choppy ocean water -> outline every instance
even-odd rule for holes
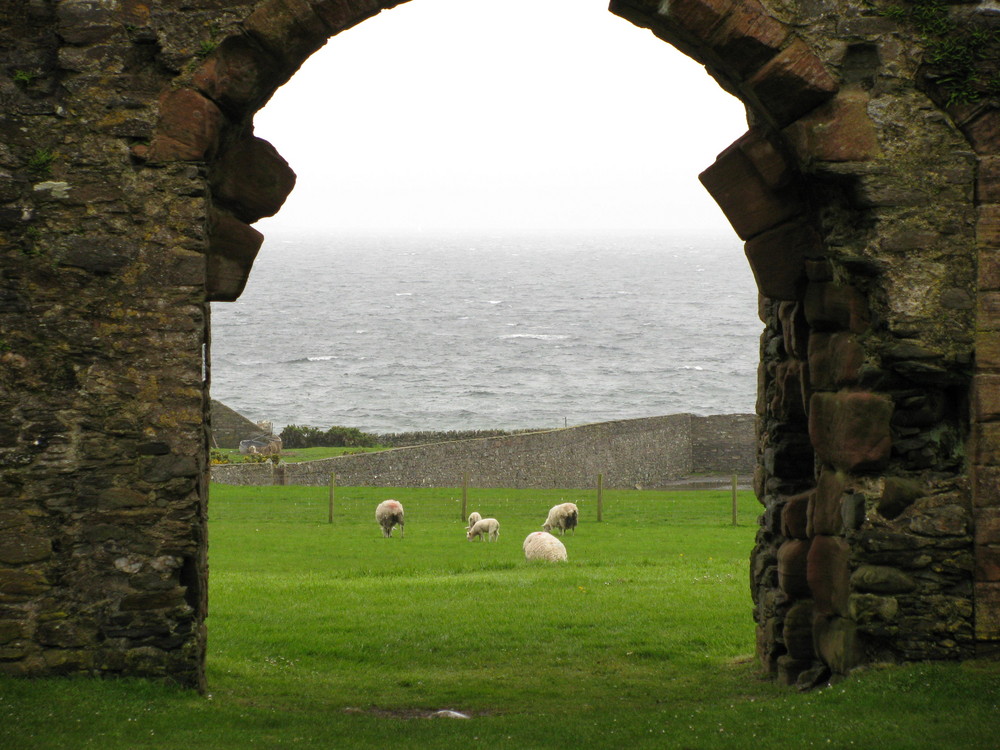
[[[318,427],[351,426],[367,431],[542,428],[684,412],[706,415],[754,410],[759,334],[756,288],[738,239],[637,234],[589,236],[281,236],[265,241],[243,295],[237,302],[212,304],[212,396],[253,419]]]

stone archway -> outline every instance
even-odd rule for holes
[[[612,0],[611,11],[682,49],[747,106],[751,129],[703,172],[702,181],[741,236],[761,293],[762,336],[758,407],[760,529],[751,562],[760,662],[783,681],[813,680],[869,661],[967,657],[993,650],[1000,638],[1000,488],[997,271],[1000,121],[989,86],[954,88],[955,73],[922,65],[927,38],[907,14],[853,6],[722,0]],[[207,576],[205,548],[209,301],[237,298],[263,238],[250,224],[277,211],[295,181],[291,169],[269,144],[253,136],[252,115],[330,37],[398,3],[372,0],[302,0],[91,3],[24,3],[1,22],[5,145],[0,148],[0,222],[5,232],[0,280],[0,402],[11,423],[0,441],[0,670],[28,675],[74,672],[164,675],[193,686],[203,684]],[[955,38],[990,21],[971,2],[941,9]],[[994,42],[970,55],[972,68],[996,64]]]

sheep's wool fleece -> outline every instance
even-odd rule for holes
[[[548,530],[555,528],[563,530],[576,527],[576,519],[579,513],[578,508],[574,503],[567,502],[552,507],[549,512],[544,527]],[[568,518],[573,518],[572,524],[568,524]]]
[[[376,518],[379,523],[384,526],[387,521],[391,520],[397,523],[402,519],[404,513],[402,504],[397,501],[390,499],[384,501],[377,506],[376,511]]]
[[[550,533],[542,531],[537,531],[529,534],[524,541],[523,548],[527,560],[567,561],[567,550],[562,542]]]
[[[490,518],[487,518],[478,520],[468,531],[466,536],[470,539],[478,535],[481,537],[489,536],[493,540],[499,535],[499,523],[496,519]]]

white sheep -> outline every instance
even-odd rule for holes
[[[546,531],[536,531],[529,534],[524,540],[523,549],[527,560],[567,561],[567,550],[561,541]]]
[[[556,527],[563,535],[568,530],[573,530],[574,534],[578,522],[579,512],[577,506],[573,503],[567,502],[552,507],[549,512],[546,520],[542,527],[544,531],[549,532]]]
[[[383,536],[387,538],[392,536],[392,530],[394,526],[398,524],[400,528],[400,538],[404,537],[404,511],[403,507],[399,501],[393,499],[389,499],[384,501],[377,506],[375,515],[377,521],[381,527],[383,532]]]
[[[499,533],[499,522],[493,518],[479,519],[467,532],[467,539],[470,541],[478,536],[482,542],[488,536],[490,541],[497,541]]]
[[[470,514],[468,519],[467,530],[470,530],[476,523],[482,519],[482,517],[479,513],[474,511]]]

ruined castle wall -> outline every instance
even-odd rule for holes
[[[996,232],[992,209],[982,206],[985,172],[997,147],[997,111],[988,91],[941,91],[945,74],[925,64],[928,35],[905,13],[853,3],[720,6],[701,2],[658,4],[623,0],[611,8],[703,60],[720,81],[748,104],[753,128],[701,176],[742,239],[761,294],[762,333],[758,396],[758,466],[755,488],[764,510],[751,564],[761,666],[784,681],[808,684],[872,661],[967,657],[992,650],[997,641],[996,559],[995,510],[992,438],[993,407],[970,410],[970,388],[984,386],[995,363],[983,358],[984,329],[993,332],[992,271]],[[974,2],[941,10],[949,35],[962,36],[961,24],[987,25]],[[736,43],[761,56],[756,63],[725,53]]]
[[[762,297],[756,489],[763,511],[752,563],[759,657],[765,669],[787,681],[813,681],[877,659],[959,658],[995,650],[1000,641],[1000,272],[1000,115],[994,86],[997,51],[988,30],[997,22],[990,3],[955,2],[932,5],[942,17],[932,30],[892,2],[751,0],[612,0],[611,11],[682,48],[747,105],[751,129],[706,169],[701,179],[742,239]],[[0,415],[0,672],[25,676],[68,672],[163,675],[197,687],[203,681],[206,612],[207,408],[210,370],[208,303],[239,296],[262,239],[251,224],[279,209],[295,174],[271,146],[253,136],[252,115],[330,37],[397,3],[377,0],[164,0],[158,3],[27,0],[3,5],[0,29]],[[941,53],[980,45],[957,61]]]

